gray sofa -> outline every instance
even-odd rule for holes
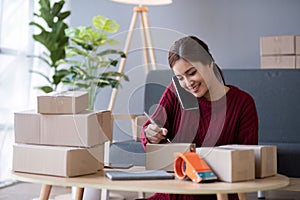
[[[298,169],[300,169],[300,104],[300,69],[269,69],[271,70],[255,69],[244,70],[240,69],[228,69],[223,70],[225,78],[227,84],[235,85],[251,94],[255,100],[259,117],[259,144],[269,144],[276,145],[278,149],[278,173],[293,177],[300,177],[300,173]],[[165,88],[169,83],[173,74],[170,70],[157,70],[148,72],[145,88],[144,107],[147,112],[151,107],[157,103]],[[111,162],[122,163],[132,163],[136,165],[145,165],[145,158],[144,151],[140,142],[130,141],[112,144],[110,154],[110,158]]]

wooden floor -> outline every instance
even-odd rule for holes
[[[38,199],[40,189],[41,185],[37,184],[17,182],[16,184],[0,189],[0,200],[29,200]],[[300,200],[300,191],[297,192],[293,191],[289,191],[277,190],[275,191],[268,191],[266,194],[266,200]],[[71,188],[59,187],[52,187],[51,197],[50,195],[51,200],[72,200]],[[110,199],[113,200],[118,200],[123,199],[117,196],[122,196],[128,200],[133,200],[138,197],[136,192],[128,192],[112,191],[113,195]],[[256,193],[250,193],[248,196],[249,200],[256,200],[257,198]],[[148,196],[152,194],[146,194]],[[93,200],[95,199],[90,199]]]

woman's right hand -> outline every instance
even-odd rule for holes
[[[169,131],[165,128],[161,128],[158,126],[153,124],[149,124],[146,128],[145,131],[145,135],[149,142],[152,143],[159,144],[161,140],[165,140],[168,132]]]

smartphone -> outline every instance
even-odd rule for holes
[[[192,110],[199,109],[199,107],[197,99],[194,95],[190,93],[183,88],[181,86],[177,77],[173,75],[172,80],[175,87],[177,96],[183,109],[186,110]]]

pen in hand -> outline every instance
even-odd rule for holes
[[[144,111],[144,114],[148,119],[151,123],[151,124],[155,125],[159,127],[156,122],[152,119],[150,115]],[[170,143],[171,143],[170,139],[166,137],[167,142]]]

